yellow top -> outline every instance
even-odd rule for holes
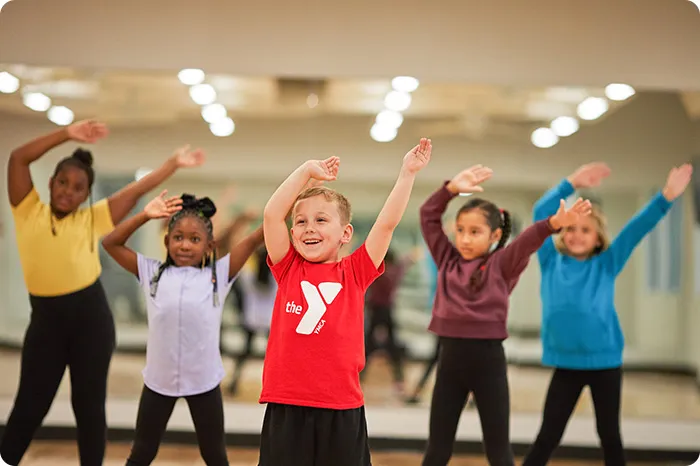
[[[49,205],[42,203],[34,187],[30,192],[17,206],[12,208],[20,260],[27,288],[30,294],[37,296],[56,296],[68,294],[86,288],[98,279],[102,270],[99,258],[99,239],[114,229],[107,198],[93,204],[93,219],[89,208],[82,208],[61,219],[53,218],[56,234],[52,233],[51,210]],[[94,224],[92,252],[90,248],[91,224]]]

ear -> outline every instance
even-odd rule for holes
[[[493,243],[497,243],[500,242],[503,233],[501,228],[497,228],[496,230],[492,232],[491,236],[491,240]]]
[[[54,179],[54,178],[55,177],[51,176],[48,181],[48,185],[49,191],[51,191]]]
[[[163,238],[163,241],[166,248],[167,250],[169,243],[169,235],[166,230],[166,233]]]
[[[216,246],[216,242],[213,240],[212,240],[207,243],[207,247],[206,254],[210,254],[215,250]]]
[[[351,242],[353,236],[354,230],[353,226],[351,224],[347,224],[344,229],[343,233],[341,237],[341,244],[347,244]]]

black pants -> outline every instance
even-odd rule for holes
[[[259,466],[371,466],[365,411],[364,407],[347,410],[335,410],[276,404],[267,404],[262,430]]]
[[[523,466],[532,466],[545,465],[560,442],[569,419],[585,386],[589,385],[594,405],[597,429],[603,451],[606,466],[621,466],[626,465],[620,430],[620,413],[622,374],[621,368],[605,370],[593,370],[589,371],[556,369],[553,375],[546,398],[542,424],[536,440],[524,461]]]
[[[370,325],[365,337],[365,353],[367,364],[369,363],[369,358],[374,352],[382,347],[376,336],[376,331],[381,328],[385,329],[387,338],[383,348],[388,352],[392,364],[394,381],[401,384],[404,380],[402,353],[396,341],[395,332],[395,326],[393,318],[393,308],[382,306],[370,307]],[[364,378],[366,367],[359,375]]]
[[[431,406],[428,444],[422,464],[424,466],[446,466],[452,455],[456,432],[461,415],[470,393],[474,396],[482,427],[484,448],[490,466],[513,466],[514,462],[509,433],[510,402],[505,353],[500,340],[457,339],[441,337],[436,381]]]
[[[32,312],[22,348],[21,369],[18,391],[0,445],[0,456],[11,465],[18,465],[51,406],[67,366],[70,370],[72,405],[76,421],[80,462],[81,466],[102,466],[107,433],[105,407],[108,371],[115,344],[115,331],[113,318],[100,281],[78,292],[56,297],[30,297]]]
[[[136,424],[135,438],[129,458],[126,466],[141,466],[150,465],[156,457],[162,438],[175,405],[178,398],[161,395],[144,386],[140,400]],[[220,387],[201,394],[185,397],[192,417],[202,458],[207,466],[228,466],[225,438],[223,405]]]

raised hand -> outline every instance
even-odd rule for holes
[[[415,174],[426,166],[430,160],[432,148],[431,139],[421,138],[419,144],[412,148],[405,156],[403,160],[403,170],[410,174]]]
[[[687,163],[677,167],[672,168],[668,176],[666,184],[662,192],[663,196],[669,201],[673,201],[683,193],[689,184],[692,177],[693,169],[692,165]]]
[[[85,120],[83,121],[77,122],[70,125],[66,128],[67,133],[71,140],[89,143],[93,143],[107,136],[108,134],[108,130],[105,124],[92,120]]]
[[[457,174],[448,184],[447,189],[453,193],[466,193],[483,192],[483,188],[479,185],[492,177],[493,171],[489,168],[482,165],[475,165]]]
[[[176,150],[174,155],[175,157],[176,164],[178,168],[190,168],[199,166],[203,164],[206,158],[203,150],[199,149],[191,150],[189,144]]]
[[[593,162],[579,167],[568,179],[575,189],[596,187],[600,185],[603,179],[610,175],[611,171],[607,164],[600,162]]]
[[[333,156],[325,160],[311,160],[307,162],[307,168],[310,178],[321,182],[326,181],[332,181],[336,179],[339,170],[340,162],[339,157]]]
[[[553,229],[556,230],[567,227],[576,223],[580,217],[590,215],[592,208],[592,206],[589,200],[583,200],[582,198],[578,198],[574,204],[567,210],[564,199],[560,200],[560,206],[555,215],[550,218],[549,222]]]
[[[159,195],[148,203],[144,208],[144,212],[149,219],[167,218],[171,216],[182,209],[182,199],[176,196],[174,197],[166,198],[167,190],[163,190]]]

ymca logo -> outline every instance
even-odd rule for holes
[[[302,292],[308,304],[308,308],[304,313],[296,329],[297,334],[309,335],[313,333],[319,333],[325,322],[322,318],[327,310],[327,306],[331,304],[342,289],[342,284],[333,282],[323,282],[316,286],[307,281],[301,281]],[[302,314],[302,307],[292,302],[287,302],[285,312],[300,315]]]

